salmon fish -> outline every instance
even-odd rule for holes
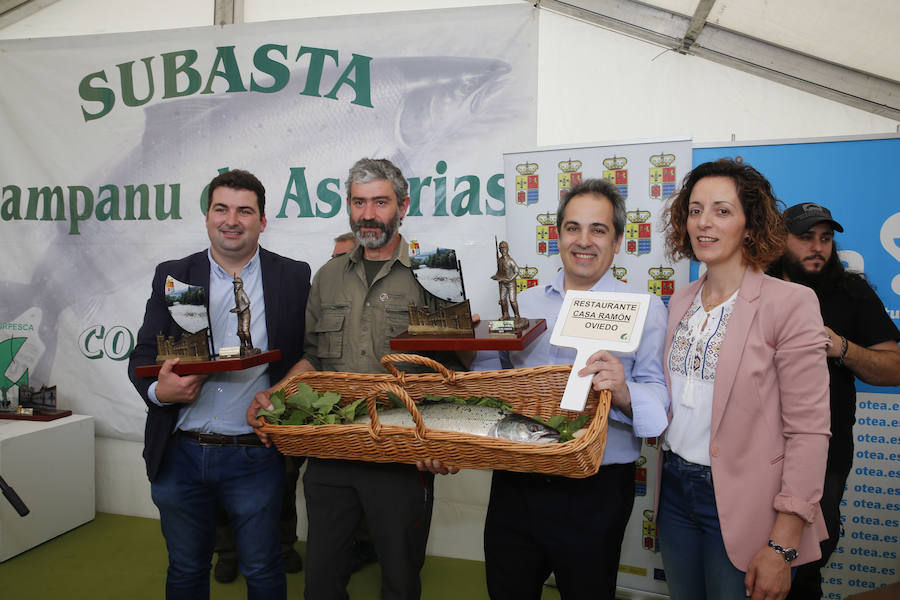
[[[556,430],[538,421],[504,409],[482,406],[447,403],[434,403],[417,406],[428,429],[465,433],[514,441],[543,444],[556,442],[559,435]],[[415,427],[412,417],[405,408],[393,408],[379,412],[379,421],[384,425]],[[369,424],[370,418],[367,414],[354,420],[354,424]]]

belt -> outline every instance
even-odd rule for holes
[[[202,445],[215,446],[265,446],[255,433],[246,434],[233,436],[212,433],[203,433],[179,430],[175,434],[195,441]]]

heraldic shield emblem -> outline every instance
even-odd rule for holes
[[[548,211],[547,213],[539,214],[536,218],[539,224],[536,229],[537,247],[537,254],[545,256],[553,256],[559,254],[559,248],[558,243],[559,237],[556,223],[557,215]]]
[[[562,200],[565,194],[573,187],[582,181],[584,175],[580,170],[582,165],[581,161],[568,159],[570,160],[558,162],[558,166],[561,171],[558,176],[559,199]]]
[[[648,269],[648,273],[651,278],[648,282],[648,291],[659,296],[667,307],[669,301],[675,290],[675,281],[671,279],[675,272],[673,268],[660,266]]]
[[[516,203],[525,206],[536,204],[539,200],[539,176],[537,173],[539,166],[535,163],[529,163],[527,162],[516,165],[516,170],[518,174],[515,179],[516,189]]]
[[[613,157],[602,160],[605,167],[603,174],[603,178],[616,186],[622,197],[627,199],[628,195],[628,171],[625,167],[627,164],[627,158],[623,157]]]
[[[625,245],[625,250],[627,254],[631,254],[637,256],[650,253],[652,236],[651,225],[648,221],[652,215],[649,211],[639,210],[626,212],[626,217],[627,221],[624,233]]]
[[[675,193],[677,184],[676,179],[676,169],[673,165],[676,158],[673,154],[658,154],[650,157],[649,160],[653,166],[649,170],[649,198],[659,200],[665,200]]]

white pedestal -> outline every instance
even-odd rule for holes
[[[0,420],[0,474],[16,492],[30,510],[27,516],[21,518],[4,496],[0,496],[0,563],[35,546],[91,520],[95,518],[94,433],[94,419],[90,416],[73,415],[49,422],[6,420]]]

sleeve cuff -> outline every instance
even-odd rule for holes
[[[799,498],[782,493],[779,493],[774,500],[774,509],[778,512],[796,515],[801,518],[808,524],[812,524],[819,513],[819,504],[807,502]]]
[[[609,418],[631,425],[635,436],[639,438],[655,437],[661,435],[668,424],[666,399],[668,399],[668,392],[663,384],[653,384],[645,382],[626,381],[631,397],[631,409],[633,417],[630,419],[613,407]]]
[[[155,381],[150,384],[147,393],[149,400],[155,404],[160,407],[165,406],[162,402],[158,400],[155,391],[158,383],[159,382]]]

